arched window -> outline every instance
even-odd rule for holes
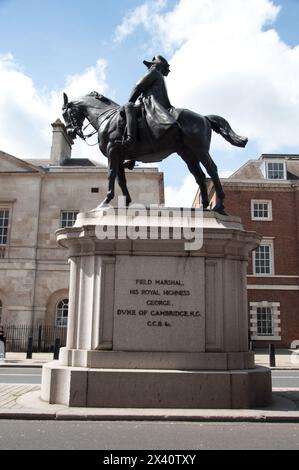
[[[55,326],[62,327],[67,327],[68,317],[68,300],[67,298],[58,302],[56,306]]]

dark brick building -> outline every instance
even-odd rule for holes
[[[263,238],[260,247],[254,251],[249,261],[247,278],[248,288],[249,334],[255,347],[264,347],[271,342],[280,347],[290,347],[293,341],[299,340],[299,155],[280,155],[264,154],[257,160],[250,160],[230,177],[222,181],[226,195],[226,209],[229,214],[241,217],[244,227],[248,230],[258,232]]]

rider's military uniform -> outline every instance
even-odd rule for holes
[[[155,140],[161,138],[168,129],[177,122],[178,113],[171,104],[168,95],[164,77],[169,71],[169,63],[161,56],[155,56],[152,62],[142,61],[148,68],[148,72],[135,86],[130,94],[129,101],[125,106],[126,117],[127,121],[127,137],[130,143],[136,141],[136,116],[140,115],[140,110],[142,110],[146,120],[149,129],[154,139]],[[139,103],[135,106],[134,104],[138,98]]]

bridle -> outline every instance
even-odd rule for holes
[[[63,115],[67,114],[68,122],[71,123],[66,126],[67,130],[72,129],[76,134],[80,138],[85,141],[87,145],[92,146],[97,145],[97,141],[95,144],[87,144],[89,143],[85,140],[91,137],[97,133],[97,130],[93,130],[91,133],[84,135],[84,130],[90,125],[97,121],[98,117],[91,121],[82,129],[82,126],[85,118],[83,117],[79,123],[79,120],[74,117],[73,112],[73,105],[70,103],[68,103],[63,106]]]
[[[98,121],[101,120],[100,123],[101,124],[111,116],[115,111],[114,109],[107,110],[104,114],[104,116],[97,116],[93,119],[82,129],[85,118],[84,114],[82,113],[79,114],[78,106],[73,102],[69,102],[66,94],[64,94],[64,104],[62,108],[63,112],[63,116],[66,123],[67,123],[66,127],[68,134],[74,138],[78,135],[78,137],[85,141],[88,146],[93,146],[98,145],[98,141],[93,144],[88,144],[87,139],[99,132],[95,129],[90,133],[85,135],[84,130],[95,123],[99,124]],[[102,95],[100,95],[96,92],[92,92],[89,96],[94,96],[102,101],[106,100],[109,104],[109,100]],[[118,104],[114,103],[116,108],[118,108]],[[79,116],[74,115],[74,110]]]

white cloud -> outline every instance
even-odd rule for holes
[[[106,81],[106,72],[107,62],[103,59],[99,59],[96,63],[96,65],[88,68],[81,74],[71,75],[66,77],[66,82],[65,86],[67,93],[74,97],[82,95],[94,90],[100,91],[101,93],[105,94],[108,88]]]
[[[226,118],[237,133],[248,136],[260,152],[276,152],[299,146],[299,46],[291,48],[281,40],[275,28],[275,21],[281,8],[269,0],[194,0],[180,0],[174,9],[165,13],[157,12],[147,17],[146,22],[140,12],[146,9],[148,2],[141,6],[129,15],[131,19],[135,18],[134,27],[128,28],[123,36],[132,33],[138,22],[152,35],[151,42],[159,40],[160,50],[168,52],[172,72],[167,79],[169,93],[172,103],[178,107],[186,107],[202,114],[217,114]],[[220,138],[213,138],[213,148],[231,151],[229,144]]]
[[[148,27],[152,28],[155,23],[159,23],[159,17],[158,13],[166,6],[167,0],[150,0],[132,10],[125,16],[120,24],[116,28],[114,38],[115,42],[120,42],[124,40],[127,36],[133,33],[138,26],[142,25],[146,30]]]
[[[99,59],[95,66],[91,67],[79,74],[67,77],[64,90],[55,90],[48,93],[41,93],[35,86],[33,80],[22,71],[11,54],[0,56],[0,149],[21,158],[49,158],[51,142],[51,123],[61,116],[62,96],[62,91],[67,91],[70,100],[95,89],[106,93],[107,87],[105,72],[106,62]],[[88,147],[77,143],[74,147],[74,156],[100,155],[97,147]]]
[[[165,187],[165,205],[172,207],[191,207],[198,190],[198,186],[192,174],[188,174],[184,179],[181,186],[174,186],[170,185]],[[227,178],[233,174],[235,170],[224,169],[219,171],[220,178]]]
[[[180,0],[175,8],[171,11],[160,17],[159,22],[161,35],[170,47],[180,45],[194,37],[201,38],[205,38],[204,44],[198,43],[199,48],[198,54],[204,49],[209,51],[209,41],[215,42],[219,43],[222,39],[229,38],[235,39],[239,36],[250,36],[260,31],[263,26],[274,21],[279,11],[279,7],[273,5],[271,1],[267,0],[252,0],[249,2],[242,0]]]
[[[179,187],[170,186],[166,186],[165,191],[165,205],[173,207],[191,207],[198,187],[192,175],[188,174],[183,181],[182,185]]]

